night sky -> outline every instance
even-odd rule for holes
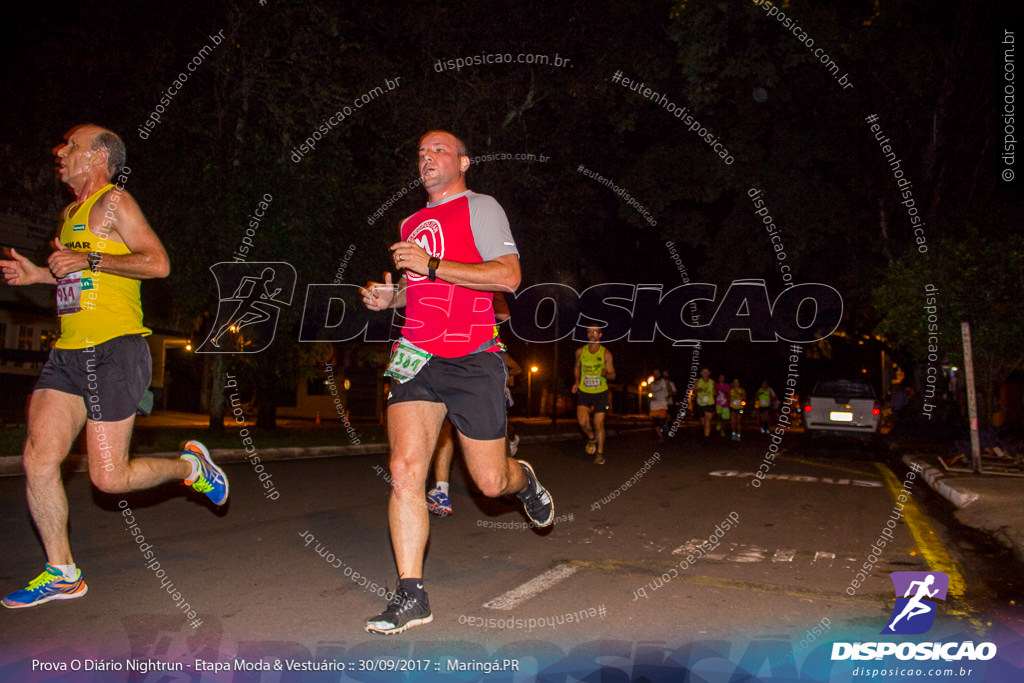
[[[468,178],[470,188],[496,196],[508,214],[523,257],[524,286],[554,282],[579,291],[605,283],[660,284],[665,292],[687,281],[717,284],[717,301],[701,303],[700,321],[707,324],[731,281],[763,279],[770,301],[791,283],[826,283],[842,296],[842,322],[823,363],[848,340],[883,335],[904,366],[912,369],[921,347],[913,328],[885,321],[902,301],[913,317],[921,307],[908,280],[947,282],[961,274],[962,252],[994,253],[1020,264],[1021,211],[1014,185],[1000,174],[1017,169],[1000,158],[1004,143],[1004,34],[1020,18],[1015,3],[960,2],[938,11],[928,2],[790,2],[781,17],[752,2],[538,3],[326,3],[252,0],[248,2],[99,2],[22,4],[10,14],[3,52],[3,212],[38,223],[53,222],[69,196],[54,175],[49,151],[73,125],[89,120],[117,131],[128,144],[129,187],[172,255],[172,277],[144,285],[148,322],[196,336],[204,335],[217,296],[208,266],[234,257],[261,196],[273,197],[246,258],[295,264],[300,287],[333,281],[343,260],[345,284],[380,278],[399,220],[423,204],[423,192],[413,187],[416,138],[430,127],[448,127],[466,140],[477,161]],[[752,344],[742,331],[726,343],[706,345],[702,361],[754,384],[763,376],[777,377],[786,344]],[[614,342],[624,380],[631,382],[659,364],[685,376],[689,364],[662,337],[651,345]],[[1019,281],[983,278],[992,291],[980,298],[946,287],[949,318],[985,314],[1019,294]],[[546,359],[551,351],[512,338],[514,354]],[[559,381],[569,382],[572,341],[564,343]],[[884,139],[899,158],[899,177],[885,157]]]

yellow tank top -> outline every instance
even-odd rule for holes
[[[607,380],[601,373],[605,366],[605,350],[603,346],[599,346],[597,353],[590,353],[589,345],[584,347],[580,356],[580,377],[579,390],[586,393],[599,393],[608,390]]]
[[[695,391],[697,404],[701,406],[706,406],[714,404],[714,382],[709,378],[706,380],[702,378],[696,381]]]
[[[57,282],[57,308],[61,323],[61,336],[54,346],[64,349],[80,349],[128,334],[150,335],[151,331],[142,324],[142,311],[140,297],[140,281],[103,272],[102,261],[96,273],[88,269],[69,274]],[[108,184],[89,197],[69,216],[66,212],[59,239],[67,247],[78,252],[97,252],[102,254],[121,255],[132,253],[125,244],[107,239],[106,231],[101,228],[102,235],[93,232],[89,222],[90,209],[115,185]],[[113,203],[113,194],[107,201]]]

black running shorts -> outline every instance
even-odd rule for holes
[[[507,381],[507,371],[502,352],[480,352],[457,358],[432,357],[413,378],[403,383],[392,380],[387,405],[410,401],[440,402],[446,406],[449,418],[459,432],[474,440],[492,440],[505,438],[507,419],[505,389]]]
[[[607,413],[609,408],[609,393],[607,390],[596,393],[590,393],[578,390],[576,395],[577,397],[577,407],[584,406],[582,407],[593,408],[595,413]]]
[[[52,348],[34,389],[49,389],[83,397],[87,411],[87,419],[97,422],[116,422],[135,415],[140,400],[151,382],[152,362],[148,344],[141,335],[125,335],[94,346],[81,349]]]

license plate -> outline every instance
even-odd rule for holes
[[[830,411],[830,420],[837,422],[853,422],[853,416],[852,412]]]

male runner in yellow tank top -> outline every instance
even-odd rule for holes
[[[573,393],[577,395],[577,416],[580,427],[589,439],[585,449],[588,454],[596,454],[594,464],[604,464],[605,416],[609,408],[609,398],[607,381],[616,378],[611,352],[600,344],[602,333],[596,325],[587,328],[588,344],[577,349],[575,356]],[[593,423],[591,426],[591,413],[593,413]]]
[[[77,198],[63,213],[64,222],[45,266],[38,266],[11,248],[9,260],[0,260],[0,269],[8,285],[54,284],[62,332],[42,370],[29,404],[28,431],[23,457],[29,508],[48,556],[45,570],[24,589],[10,593],[1,602],[8,608],[30,607],[52,600],[85,596],[87,587],[73,559],[68,536],[68,507],[60,469],[80,431],[85,427],[89,476],[95,486],[106,493],[121,493],[150,488],[169,481],[184,481],[219,505],[226,501],[229,486],[222,470],[213,464],[205,447],[195,440],[187,443],[180,459],[129,458],[128,450],[137,406],[150,383],[152,367],[139,297],[140,280],[167,277],[170,262],[162,244],[130,194],[110,182],[116,176],[122,185],[126,177],[124,144],[113,132],[88,124],[73,128],[55,151],[60,179],[71,188]]]

